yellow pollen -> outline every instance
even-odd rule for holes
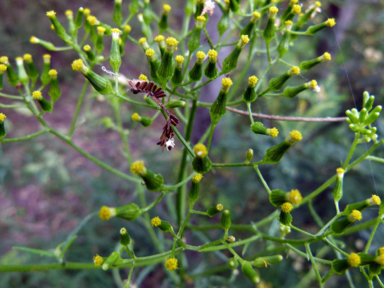
[[[15,58],[16,62],[21,62],[19,61],[23,62],[23,58],[21,57],[17,57]]]
[[[176,258],[172,257],[167,259],[166,258],[165,267],[166,269],[170,271],[172,271],[178,269],[178,260]]]
[[[120,29],[116,28],[112,28],[111,30],[112,36],[114,34],[121,35],[122,33],[122,31]]]
[[[32,58],[31,54],[24,54],[23,58],[25,58],[23,59],[28,62],[33,59]]]
[[[155,51],[152,49],[147,49],[145,53],[147,55],[145,56],[152,57],[154,54],[155,56]]]
[[[316,1],[315,3],[316,7],[321,7],[322,5],[320,1]]]
[[[91,10],[89,8],[85,8],[84,11],[84,15],[86,15],[86,16],[90,14],[91,12]]]
[[[95,265],[96,266],[101,266],[103,262],[103,258],[97,254],[93,257],[93,261]]]
[[[294,130],[290,132],[290,136],[293,140],[297,142],[297,141],[301,141],[302,139],[302,135],[298,130]]]
[[[193,182],[195,183],[199,183],[203,177],[203,175],[201,174],[196,174],[192,179]]]
[[[43,99],[42,98],[42,93],[39,91],[34,91],[32,94],[33,98],[37,100]]]
[[[205,58],[205,53],[201,51],[198,51],[196,55],[198,59],[200,59],[201,60]]]
[[[99,26],[98,25],[97,30],[100,34],[104,34],[106,30],[107,29],[101,26]]]
[[[231,79],[229,78],[223,78],[222,81],[222,85],[224,88],[228,88],[233,85],[233,83]]]
[[[154,41],[159,42],[166,40],[164,39],[166,38],[162,35],[158,35],[154,40]]]
[[[145,169],[144,162],[142,161],[136,161],[131,165],[130,169],[131,167],[131,172],[134,174],[139,174],[141,175],[146,172],[146,167]]]
[[[147,39],[144,37],[143,37],[139,39],[139,44],[141,44],[142,46],[142,44],[147,42]]]
[[[164,4],[163,7],[164,11],[167,13],[171,10],[171,6],[167,4]]]
[[[88,21],[90,25],[95,25],[97,21],[97,18],[95,16],[91,16],[91,15],[87,17],[87,21]]]
[[[382,254],[381,254],[375,258],[375,262],[379,263],[380,265],[384,266],[384,255]]]
[[[134,113],[131,117],[133,121],[139,121],[141,117],[140,117],[138,113]]]
[[[310,86],[313,90],[314,89],[317,87],[317,81],[315,80],[311,80],[310,82]]]
[[[298,0],[291,0],[290,2],[291,4],[295,4],[298,3]]]
[[[51,55],[49,54],[44,54],[43,57],[45,59],[51,59]]]
[[[277,128],[273,127],[275,128],[268,129],[271,131],[269,131],[269,135],[274,138],[278,136],[279,132]]]
[[[83,47],[84,51],[89,52],[91,49],[90,45],[86,45]]]
[[[248,85],[252,87],[253,87],[257,84],[258,80],[259,79],[255,76],[251,76],[250,78],[249,76],[249,80]]]
[[[300,13],[301,11],[301,6],[299,5],[294,5],[292,9],[292,12],[296,14]]]
[[[46,17],[47,15],[50,19],[51,18],[55,17],[56,13],[56,12],[52,10],[53,11],[49,11],[46,13]]]
[[[250,41],[250,40],[248,36],[249,35],[241,35],[241,41],[246,44]]]
[[[176,39],[172,37],[168,37],[166,40],[167,45],[170,46],[175,46],[179,43]]]
[[[286,194],[290,195],[288,196],[289,200],[292,204],[297,205],[302,202],[302,196],[298,189],[292,189],[291,191]]]
[[[99,211],[99,217],[102,221],[106,221],[110,219],[113,216],[109,207],[105,206],[102,206]]]
[[[334,18],[330,18],[326,21],[326,25],[330,27],[332,27],[336,25],[336,22]]]
[[[253,12],[252,16],[257,19],[261,17],[261,14],[259,12],[255,11],[256,12]]]
[[[40,41],[39,40],[37,37],[33,36],[31,36],[30,41],[32,44],[36,44]]]
[[[3,63],[8,63],[8,61],[9,61],[7,56],[4,56],[0,57],[0,62]]]
[[[323,54],[324,59],[330,61],[331,60],[331,56],[330,53],[326,52]]]
[[[223,209],[223,205],[222,204],[218,204],[217,203],[216,208],[218,211],[222,211]]]
[[[58,70],[52,69],[48,72],[48,75],[52,77],[53,76],[57,76],[58,72],[56,71]]]
[[[291,70],[290,70],[293,75],[297,75],[300,74],[300,68],[296,66],[293,66]]]
[[[67,16],[73,15],[73,11],[71,10],[66,10],[65,13],[66,17]]]
[[[278,8],[276,7],[270,7],[269,10],[270,13],[274,15],[274,14],[278,13]]]
[[[0,64],[0,72],[5,72],[7,70],[7,66],[3,64]]]
[[[284,202],[286,203],[282,204],[281,208],[282,212],[287,213],[289,213],[293,208],[292,204],[288,202]]]
[[[357,220],[361,221],[359,220],[362,220],[362,213],[358,210],[353,210],[349,216],[348,218],[353,221]]]
[[[217,51],[212,49],[208,51],[208,57],[212,60],[216,60],[218,55]]]
[[[361,262],[361,260],[360,256],[356,253],[351,253],[347,260],[349,264],[353,267],[358,267]]]
[[[161,225],[161,219],[159,217],[155,217],[151,219],[151,223],[152,227],[157,227]]]
[[[6,115],[2,113],[0,113],[0,123],[3,123],[6,117]],[[199,175],[201,174],[196,174]]]
[[[379,255],[384,255],[384,246],[378,249],[379,251]]]
[[[124,32],[129,33],[132,29],[130,25],[125,25],[124,28]]]
[[[380,205],[381,204],[381,200],[379,196],[375,195],[372,195],[372,199],[371,197],[372,202],[376,205]]]
[[[205,145],[201,143],[199,143],[194,146],[194,152],[197,157],[202,158],[206,157],[208,153],[208,151]]]
[[[179,55],[175,57],[175,61],[178,63],[182,64],[184,61],[184,57],[180,55]]]
[[[146,81],[148,80],[147,76],[146,76],[142,74],[139,76],[139,80]]]
[[[206,18],[203,16],[199,16],[195,19],[197,19],[197,21],[206,22]]]
[[[340,167],[341,168],[337,168],[336,170],[337,174],[344,174],[345,172],[345,170],[344,169]]]
[[[72,64],[72,69],[75,71],[79,71],[84,65],[82,60],[80,59],[76,59],[78,60],[74,60]]]
[[[290,20],[284,22],[286,26],[292,26],[293,24],[294,23]]]

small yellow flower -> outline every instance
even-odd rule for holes
[[[147,39],[144,37],[143,37],[139,39],[139,44],[141,44],[141,45],[146,42],[147,42]]]
[[[324,59],[328,61],[332,60],[331,59],[331,57],[330,53],[326,52],[323,54]]]
[[[336,169],[337,174],[341,174],[341,177],[345,172],[346,171],[342,168],[340,167]]]
[[[146,81],[148,80],[147,76],[146,76],[142,74],[139,76],[139,80]]]
[[[84,11],[84,15],[86,15],[86,16],[90,14],[91,12],[91,10],[89,8],[85,8]]]
[[[218,211],[222,211],[223,209],[223,205],[222,204],[218,204],[217,203],[216,208]]]
[[[269,133],[268,133],[270,136],[274,138],[278,136],[279,132],[277,128],[274,127],[274,128],[269,129]]]
[[[172,37],[168,37],[166,40],[167,45],[171,47],[175,46],[179,43],[176,39]]]
[[[241,42],[245,44],[247,44],[250,40],[248,36],[249,35],[241,35]]]
[[[193,182],[195,183],[199,183],[203,177],[203,175],[201,174],[196,174],[192,179]]]
[[[250,76],[252,77],[249,77],[248,85],[251,87],[253,87],[257,84],[258,80],[259,79],[255,76]]]
[[[53,69],[51,69],[48,73],[49,76],[54,77],[52,76],[57,76],[58,73],[57,70]]]
[[[78,60],[74,60],[72,64],[72,68],[74,71],[78,71],[82,69],[84,65],[82,60],[80,59],[76,59]]]
[[[171,6],[167,4],[165,4],[164,3],[163,8],[166,13],[169,13],[171,9]]]
[[[90,45],[85,45],[83,48],[84,51],[89,52],[91,49]]]
[[[3,56],[1,57],[0,58],[0,62],[6,64],[10,63],[7,61],[9,61],[7,56]]]
[[[65,13],[66,16],[69,16],[73,15],[73,11],[71,10],[66,10]]]
[[[371,204],[369,205],[379,205],[381,204],[381,200],[379,196],[375,195],[371,195],[373,196],[369,199],[368,198],[368,202]]]
[[[295,4],[298,3],[298,0],[291,0],[290,2],[291,4]]]
[[[49,54],[44,54],[43,57],[44,61],[46,59],[51,59],[51,55]]]
[[[252,18],[253,16],[256,20],[257,19],[261,17],[261,14],[259,12],[255,11],[254,13],[253,11]]]
[[[0,64],[0,73],[2,74],[7,70],[7,66],[3,64]]]
[[[311,83],[309,84],[310,88],[315,89],[316,88],[318,84],[316,80],[312,80],[308,83]]]
[[[231,79],[229,78],[223,78],[222,80],[222,84],[223,88],[228,89],[231,85],[232,87],[233,83]]]
[[[119,38],[122,33],[122,31],[120,29],[116,28],[112,28],[111,30],[112,38],[115,39],[119,39]]]
[[[32,58],[31,54],[24,54],[23,57],[25,61],[29,63],[32,59]]]
[[[322,5],[320,1],[316,1],[315,4],[316,7],[321,7]]]
[[[102,206],[99,211],[99,217],[102,221],[106,221],[115,216],[116,214],[115,210],[111,208],[106,206]]]
[[[196,19],[197,21],[206,22],[206,18],[203,16],[198,16]]]
[[[127,24],[127,25],[124,26],[124,32],[128,33],[132,30],[131,26]]]
[[[56,14],[56,12],[52,10],[53,11],[49,11],[45,14],[50,18],[54,18]]]
[[[297,142],[302,140],[302,135],[298,130],[294,130],[290,132],[290,136],[293,141]]]
[[[141,117],[140,117],[138,113],[134,113],[131,117],[133,121],[139,121]]]
[[[299,5],[294,5],[292,9],[292,12],[296,14],[300,13],[301,11],[301,6]]]
[[[384,255],[383,253],[379,253],[381,254],[379,255],[375,258],[375,262],[379,263],[380,265],[384,266]]]
[[[176,258],[172,257],[167,259],[166,258],[165,267],[166,269],[170,271],[172,271],[178,269],[178,260]]]
[[[155,51],[152,49],[147,49],[145,53],[147,55],[145,56],[151,57],[155,55]]]
[[[135,161],[131,166],[131,172],[135,174],[138,174],[143,175],[146,171],[146,167],[145,169],[144,162],[142,161]]]
[[[103,36],[106,30],[106,28],[101,26],[98,26],[97,29],[99,35],[102,36]]]
[[[151,219],[151,223],[152,227],[157,227],[161,225],[161,219],[159,217],[155,217]]]
[[[361,262],[361,260],[360,256],[356,253],[351,253],[347,260],[349,264],[353,267],[358,267]]]
[[[155,37],[154,41],[159,42],[166,40],[164,39],[166,38],[162,35],[157,35],[159,36]]]
[[[194,152],[197,157],[202,158],[206,157],[208,155],[208,151],[205,145],[201,143],[199,143],[194,146]]]
[[[213,49],[212,49],[208,51],[208,57],[212,60],[216,60],[218,55],[217,51]]]
[[[293,208],[292,204],[288,202],[285,202],[285,203],[281,205],[281,208],[282,212],[287,213],[289,213]]]
[[[284,22],[285,26],[292,26],[293,24],[294,23],[290,20]]]
[[[96,267],[97,266],[101,266],[104,260],[103,257],[102,257],[97,254],[93,257],[93,261]]]
[[[203,60],[205,57],[205,53],[201,51],[199,51],[196,53],[196,57],[201,60]]]
[[[96,17],[91,15],[86,18],[90,25],[96,25],[94,24],[98,23],[98,21]]]
[[[180,55],[179,55],[175,57],[175,61],[178,63],[182,64],[184,61],[184,57]]]
[[[292,189],[291,191],[287,193],[288,198],[287,200],[292,203],[292,204],[297,205],[302,202],[302,196],[298,189]]]
[[[362,213],[358,210],[353,210],[349,216],[348,215],[348,219],[352,222],[356,221],[357,219],[358,221],[362,220]]]
[[[31,36],[30,41],[32,44],[36,44],[39,43],[39,39],[37,37],[33,36]]]
[[[276,7],[271,7],[270,6],[269,11],[272,17],[277,13],[278,13],[278,8]]]
[[[38,91],[34,91],[32,94],[33,98],[37,100],[41,100],[42,98],[42,93],[41,92],[37,90]]]
[[[300,74],[300,68],[296,66],[293,66],[290,71],[291,76],[292,75],[296,75]]]
[[[330,18],[326,21],[326,25],[329,27],[332,27],[336,25],[335,19],[334,18]]]
[[[0,113],[0,123],[3,123],[6,117],[6,115],[2,113]]]

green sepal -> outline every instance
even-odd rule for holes
[[[74,24],[73,15],[72,18],[67,17],[69,18],[67,18],[68,22],[68,31],[70,35],[74,35],[74,33],[76,29]]]
[[[140,118],[139,122],[145,127],[147,127],[151,125],[153,120],[152,119],[151,117],[140,117]]]
[[[5,137],[7,133],[5,129],[4,122],[1,122],[0,125],[0,140]]]
[[[242,264],[242,266],[241,270],[243,274],[255,284],[258,284],[260,281],[260,277],[256,271],[255,271],[250,263],[246,262],[247,263]],[[235,0],[231,0],[233,1]]]
[[[212,206],[211,207],[207,209],[207,213],[209,217],[213,217],[220,213],[222,211],[222,205],[221,205],[219,203],[218,205]],[[220,209],[218,209],[219,204],[220,206],[221,207],[221,211]]]
[[[95,55],[92,50],[88,50],[90,51],[85,51],[86,55],[87,55],[87,59],[91,62],[94,62],[96,59]]]
[[[368,269],[369,275],[372,277],[376,276],[380,274],[382,269],[383,269],[383,266],[378,263],[374,262],[374,263],[369,264]]]
[[[371,97],[369,94],[369,92],[365,91],[363,94],[363,108],[366,108],[368,112],[369,111],[372,109],[375,98],[376,97],[372,95]]]
[[[223,14],[217,25],[217,28],[220,36],[222,35],[228,30],[229,26],[229,9],[224,9],[222,10]],[[240,35],[242,35],[241,33]]]
[[[124,233],[123,234],[121,229],[120,232],[120,243],[121,245],[126,247],[127,246],[130,244],[130,236],[127,230],[125,229]]]
[[[256,100],[257,96],[254,87],[247,86],[247,87],[243,94],[242,95],[243,100],[248,103],[251,103]]]
[[[126,205],[114,208],[116,209],[116,216],[114,217],[118,217],[124,219],[128,221],[133,221],[138,217],[141,215],[141,211],[138,205],[134,203],[131,203]]]
[[[212,125],[216,125],[225,114],[226,112],[226,104],[227,96],[228,92],[221,89],[218,96],[214,102],[211,106],[209,111],[211,119]]]
[[[139,10],[140,7],[139,0],[132,0],[130,5],[129,6],[129,10],[131,15],[132,15],[136,14]]]
[[[172,77],[174,70],[174,66],[175,66],[173,62],[174,61],[172,57],[173,56],[173,52],[165,51],[163,58],[162,57],[161,62],[156,75],[161,82],[166,82]]]
[[[5,74],[0,74],[0,92],[3,88],[3,75]]]
[[[293,3],[289,3],[287,7],[283,13],[282,15],[281,13],[280,20],[281,18],[281,23],[283,23],[287,20],[285,20],[286,18],[291,12],[294,5]]]
[[[294,24],[301,27],[297,30],[301,29],[302,26],[307,23],[307,22],[310,18],[313,13],[316,9],[318,7],[312,7],[312,8],[299,17],[296,24]],[[296,29],[295,31],[297,31]]]
[[[47,112],[51,112],[52,110],[52,104],[50,102],[43,98],[39,99],[41,100],[37,100],[39,103],[42,110],[42,111]]]
[[[207,78],[212,80],[212,79],[216,78],[217,74],[218,74],[218,70],[216,66],[216,61],[214,62],[208,61],[208,63],[204,71],[204,74]]]
[[[168,27],[168,15],[167,13],[163,13],[159,22],[158,25],[160,32],[161,33],[167,29]]]
[[[362,108],[364,109],[360,110],[359,117],[359,121],[360,123],[364,123],[364,121],[365,121],[368,114],[368,112],[366,108]]]
[[[240,9],[240,8],[239,4],[237,0],[230,0],[229,7],[231,11],[236,12]]]
[[[122,62],[120,51],[119,39],[112,39],[112,44],[110,54],[110,58],[109,62],[115,73],[118,73],[120,67]]]
[[[57,78],[55,77],[56,78],[51,78],[50,83],[50,87],[48,93],[49,96],[51,97],[52,105],[54,105],[56,101],[60,98],[61,94],[61,91],[58,82]]]
[[[166,232],[164,233],[172,231],[173,229],[170,223],[166,221],[161,220],[161,224],[158,227],[161,231]]]
[[[252,263],[252,265],[258,268],[266,268],[268,264],[269,265],[272,265],[280,263],[283,259],[283,256],[281,255],[272,255],[274,256],[270,256],[260,257],[256,258]]]
[[[289,51],[290,41],[291,34],[290,31],[285,30],[284,33],[284,34],[277,48],[278,54],[279,52],[279,57],[281,58]]]
[[[78,9],[74,22],[74,25],[76,29],[79,29],[82,25],[84,13],[84,9],[82,7]]]
[[[288,71],[287,72],[277,77],[272,78],[269,82],[269,89],[272,91],[277,91],[281,89],[287,80],[291,78],[291,76]]]
[[[303,91],[308,89],[306,84],[301,84],[303,85],[295,86],[289,86],[284,89],[282,93],[282,97],[283,96],[287,98],[291,98],[290,99],[294,97]]]
[[[140,175],[145,183],[148,190],[152,192],[155,192],[161,190],[163,187],[164,180],[161,174],[152,172],[148,170],[147,169],[147,173],[144,175]]]
[[[212,163],[208,156],[207,156],[203,158],[198,157],[194,157],[192,164],[193,170],[198,173],[203,174],[207,173],[211,168],[212,167]]]
[[[102,269],[105,270],[107,270],[113,267],[113,265],[117,263],[120,259],[121,261],[120,254],[117,252],[112,252],[110,255],[102,265]]]
[[[188,198],[190,202],[190,203],[194,203],[198,200],[199,196],[199,182],[195,183],[193,180],[188,194]]]
[[[246,163],[249,163],[253,158],[254,154],[253,149],[248,149],[246,153],[246,158],[245,156],[246,160]]]
[[[11,85],[16,87],[19,82],[19,78],[15,71],[13,69],[11,65],[9,64],[5,66],[7,66],[7,70],[6,70],[8,81]]]
[[[173,88],[175,88],[181,84],[183,79],[183,77],[182,68],[179,68],[175,67],[175,70],[172,78],[171,79],[171,84]]]
[[[33,61],[29,61],[31,62],[27,62],[27,73],[29,77],[30,78],[32,83],[31,87],[33,88],[34,87],[37,80],[39,76],[39,74],[35,66]]]
[[[346,207],[343,212],[343,215],[348,216],[354,210],[362,211],[367,208],[371,206],[367,200],[363,200],[365,201],[360,201],[355,203],[349,204]]]
[[[67,34],[65,29],[58,20],[55,15],[55,17],[51,18],[49,18],[52,23],[54,27],[54,30],[59,37],[66,43],[70,43],[71,41],[71,37]]]
[[[239,263],[236,257],[232,257],[231,259],[230,257],[227,263],[227,264],[229,268],[234,270],[235,269],[237,268]]]
[[[343,195],[343,178],[345,177],[338,177],[337,175],[336,182],[336,183],[332,193],[335,201],[338,202],[339,202]],[[355,209],[353,209],[346,215],[348,215]]]
[[[104,36],[100,35],[97,35],[97,38],[95,46],[98,53],[101,54],[101,51],[102,53],[104,49],[104,45],[103,41],[104,43],[103,39],[104,41]]]
[[[260,122],[255,122],[251,125],[251,129],[253,133],[257,134],[261,134],[268,135],[268,129],[264,127],[264,125]]]
[[[323,29],[327,27],[328,27],[326,23],[327,22],[324,22],[322,23],[308,27],[306,31],[306,34],[313,35]]]
[[[188,47],[189,53],[191,53],[200,47],[200,36],[202,28],[196,27],[195,27],[192,32],[191,37],[189,38],[187,43]]]
[[[268,17],[268,20],[265,28],[263,33],[263,37],[266,43],[269,44],[275,36],[275,27],[274,25],[275,21],[275,17]]]
[[[358,113],[354,113],[354,112],[350,110],[346,110],[346,114],[350,121],[355,124],[359,123],[359,115]]]
[[[359,266],[363,266],[371,264],[371,263],[378,263],[376,262],[375,262],[376,256],[377,255],[371,255],[364,253],[360,253],[362,252],[358,253],[357,253],[360,258],[361,261]]]
[[[235,69],[237,65],[238,59],[242,50],[242,48],[237,45],[236,45],[234,49],[223,61],[223,68],[222,73],[227,73]]]
[[[27,86],[29,82],[29,78],[25,70],[24,64],[24,60],[23,62],[22,60],[20,64],[17,64],[18,78],[20,82],[21,83],[25,86]]]
[[[308,60],[309,61],[304,61],[300,63],[299,67],[301,71],[307,71],[317,65],[323,62],[317,58],[314,59]]]
[[[86,75],[83,75],[88,79],[90,83],[96,91],[103,95],[109,94],[113,92],[113,90],[111,82],[107,79],[97,74],[91,70],[90,69]]]
[[[40,77],[41,83],[42,81],[43,86],[45,86],[49,83],[51,78],[48,73],[51,69],[50,67],[50,63],[48,63],[44,62],[43,70],[41,75]]]
[[[100,26],[101,26],[105,28],[106,29],[104,35],[110,36],[111,35],[112,35],[111,29],[113,28],[109,25],[101,22],[97,25]]]
[[[185,107],[186,103],[185,101],[179,100],[172,100],[170,101],[164,106],[168,109],[172,109]]]
[[[149,25],[152,19],[152,15],[151,10],[149,5],[149,1],[148,3],[144,1],[143,17],[144,23],[147,23],[145,24]]]
[[[270,148],[265,152],[265,156],[263,160],[264,163],[268,163],[275,164],[279,162],[286,152],[292,145],[288,142],[284,140],[283,142]]]
[[[382,106],[380,105],[372,109],[372,110],[366,118],[364,122],[365,125],[369,125],[373,123],[376,119],[377,120],[380,115],[381,109],[382,111]]]
[[[350,264],[348,263],[348,259],[336,259],[332,261],[332,268],[335,273],[340,274],[340,275],[345,273],[350,267]]]
[[[292,222],[293,218],[290,212],[285,212],[281,211],[280,213],[279,220],[281,224],[289,226]]]
[[[199,81],[202,77],[202,63],[195,62],[195,64],[189,72],[189,79],[192,81]]]
[[[156,59],[152,61],[149,58],[148,60],[148,64],[149,62],[151,72],[150,75],[153,81],[158,82],[160,82],[160,80],[157,75],[157,72],[159,68],[160,62]]]
[[[89,24],[90,28],[90,38],[92,42],[96,45],[97,45],[99,35],[98,34],[96,30],[96,27],[90,24]],[[88,23],[90,22],[86,21],[86,23]]]
[[[221,227],[225,230],[226,230],[230,229],[231,225],[231,215],[229,210],[224,210],[221,217]]]
[[[291,31],[292,31],[296,32],[301,30],[302,26],[303,25],[298,25],[296,22],[292,27]],[[290,41],[293,42],[297,39],[299,35],[290,33]]]
[[[118,26],[120,26],[123,19],[121,7],[122,2],[115,1],[114,5],[113,16],[112,18],[113,20],[117,25]]]
[[[352,221],[351,223],[347,216],[346,218],[341,219],[336,221],[331,224],[330,229],[333,234],[337,235],[342,234],[345,229],[353,223]]]
[[[240,31],[240,35],[249,35],[247,36],[251,37],[252,31],[255,26],[256,22],[250,21],[249,21],[245,27]]]
[[[200,16],[202,12],[204,7],[204,2],[206,1],[202,2],[198,0],[196,4],[196,9],[194,15],[195,20],[198,16]]]
[[[277,189],[271,191],[269,198],[271,204],[276,207],[280,207],[286,202],[287,202],[286,196],[286,192],[284,192],[284,191]]]

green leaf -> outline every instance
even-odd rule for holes
[[[36,254],[42,256],[52,257],[56,257],[56,255],[54,253],[43,250],[30,248],[17,246],[13,246],[12,248],[16,250],[20,250],[26,252],[33,253],[31,254]]]

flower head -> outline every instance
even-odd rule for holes
[[[205,53],[203,51],[199,51],[196,53],[196,57],[201,60],[203,60],[205,57]]]
[[[218,211],[222,211],[223,209],[223,205],[222,204],[218,204],[217,203],[216,208]]]
[[[313,89],[317,89],[316,88],[318,85],[316,80],[310,80],[312,81],[308,82],[308,86]]]
[[[151,224],[153,227],[157,227],[161,225],[161,219],[159,217],[155,217],[151,219]]]
[[[301,141],[302,139],[302,135],[298,130],[294,130],[290,132],[290,138],[295,142]]]
[[[358,267],[361,262],[361,260],[360,256],[356,253],[351,253],[347,260],[349,264],[353,267]]]
[[[91,51],[91,49],[90,45],[85,45],[83,48],[83,50],[87,52]]]
[[[95,266],[101,266],[104,261],[103,257],[99,256],[97,253],[93,258],[93,263],[94,261]]]
[[[9,61],[7,56],[3,56],[1,57],[0,58],[0,62],[6,64],[10,63],[7,61]]]
[[[368,203],[371,205],[379,205],[381,204],[381,200],[379,196],[375,195],[371,195],[373,196],[369,199],[368,198]]]
[[[166,13],[169,13],[171,10],[171,6],[167,4],[165,4],[164,3],[163,8]]]
[[[356,221],[357,219],[358,221],[362,220],[362,213],[358,210],[353,210],[349,216],[348,215],[348,219],[352,222]]]
[[[155,53],[154,49],[147,49],[145,52],[146,56],[151,57],[155,55]]]
[[[133,121],[139,121],[141,117],[140,117],[138,113],[134,113],[134,115],[133,113],[131,117]]]
[[[176,49],[177,44],[179,43],[176,39],[172,37],[168,37],[166,40],[167,46],[167,50],[171,52],[172,51],[175,49]]]
[[[292,13],[297,14],[301,12],[301,6],[299,5],[294,5],[292,9]]]
[[[38,91],[34,91],[32,94],[33,98],[37,100],[41,100],[42,98],[42,93],[41,92],[37,90]]]
[[[290,71],[289,70],[290,75],[296,75],[300,74],[300,68],[296,66],[293,66]]]
[[[106,221],[110,219],[111,218],[116,216],[116,213],[115,209],[106,206],[102,206],[99,211],[99,218],[104,221]]]
[[[203,175],[199,173],[195,175],[192,179],[193,182],[195,183],[199,183],[203,177]]]
[[[106,30],[106,28],[102,26],[99,26],[95,29],[97,29],[98,35],[103,36]]]
[[[279,132],[277,128],[273,127],[275,128],[267,129],[270,131],[267,131],[268,135],[269,135],[274,138],[278,136]]]
[[[159,42],[166,40],[164,39],[166,38],[162,35],[157,35],[159,36],[155,37],[154,41]]]
[[[121,30],[116,28],[112,28],[111,31],[113,40],[114,39],[119,39],[121,34],[122,34],[122,31]]]
[[[288,202],[285,202],[285,203],[281,205],[281,208],[282,212],[287,213],[289,213],[293,208],[292,204]]]
[[[208,55],[209,59],[215,61],[217,58],[218,54],[216,50],[212,49],[208,51]]]
[[[228,89],[231,85],[232,87],[233,83],[231,79],[229,78],[223,78],[222,80],[222,84],[223,88]]]
[[[249,35],[241,35],[241,39],[240,37],[242,43],[245,44],[247,44],[250,40],[248,36]]]
[[[182,64],[184,61],[184,57],[180,55],[178,55],[175,57],[175,61],[178,63]]]
[[[325,60],[330,61],[331,60],[331,56],[330,53],[326,52],[323,54],[324,61]]]
[[[86,67],[81,59],[76,59],[78,60],[74,60],[72,64],[72,69],[75,71],[79,71],[84,74],[88,72],[89,69]]]
[[[127,25],[124,26],[124,32],[128,33],[132,30],[131,26],[127,24]]]
[[[139,80],[146,81],[148,80],[147,76],[146,76],[142,74],[139,76]]]
[[[249,76],[248,86],[253,87],[255,87],[256,83],[257,85],[258,79],[256,76],[251,76],[250,78]]]
[[[31,63],[32,58],[31,54],[24,54],[23,57],[25,61],[29,63],[30,61]]]
[[[194,146],[194,152],[197,157],[202,158],[206,157],[208,155],[208,151],[205,145],[201,143],[199,143]]]
[[[278,14],[278,8],[276,7],[271,7],[269,8],[270,16],[270,17],[274,17],[277,12]]]
[[[292,203],[292,204],[297,205],[302,201],[302,196],[298,189],[292,189],[291,191],[287,193],[288,198],[287,200]]]
[[[46,17],[47,16],[50,18],[54,18],[56,14],[56,12],[52,10],[53,11],[49,11],[46,13]]]
[[[58,70],[53,69],[49,70],[48,75],[52,77],[57,76],[58,72],[56,71]]]
[[[0,113],[0,123],[3,123],[6,117],[6,115],[2,113]]]
[[[167,259],[166,258],[165,267],[166,269],[170,271],[172,271],[178,269],[178,260],[176,258],[172,257]]]
[[[322,5],[320,1],[316,1],[315,4],[315,6],[320,8]]]
[[[335,19],[334,18],[330,18],[326,21],[326,25],[329,27],[332,27],[336,25]]]
[[[142,161],[136,161],[131,165],[131,169],[130,167],[132,173],[142,175],[146,173],[146,169],[144,165],[144,162]]]
[[[7,70],[7,66],[3,64],[0,64],[0,74],[2,74]]]

